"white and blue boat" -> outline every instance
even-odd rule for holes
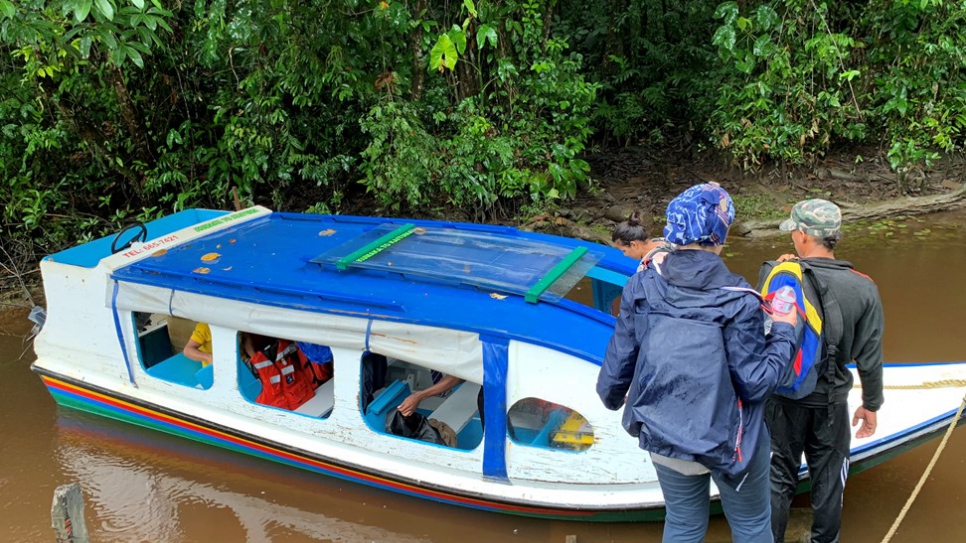
[[[47,257],[41,265],[48,308],[46,323],[35,341],[37,360],[33,366],[58,403],[306,470],[438,502],[519,515],[580,520],[656,520],[663,516],[663,501],[650,460],[620,426],[620,414],[604,409],[593,388],[613,326],[612,302],[637,265],[615,250],[588,242],[520,231],[514,228],[456,223],[280,213],[257,207],[235,212],[188,210],[139,226],[138,231],[93,241]],[[863,469],[940,433],[951,421],[966,390],[966,363],[887,367],[886,398],[876,436],[853,442],[852,470]],[[263,384],[244,359],[242,334],[329,346],[333,357],[333,377],[313,389],[309,399],[290,409],[272,407],[259,400]],[[451,429],[456,441],[444,446],[390,434],[386,426],[398,404],[412,392],[430,386],[436,373],[463,380],[451,393],[422,401],[419,412]],[[210,324],[214,363],[205,367],[182,354],[188,331],[198,322]],[[366,397],[365,358],[375,354],[386,358],[385,382],[371,402]],[[858,389],[849,401],[861,401]],[[134,244],[122,243],[136,233]]]

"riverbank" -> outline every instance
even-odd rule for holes
[[[898,175],[874,149],[852,150],[807,167],[766,166],[756,171],[745,171],[731,164],[728,157],[709,151],[691,157],[646,149],[629,149],[588,157],[594,179],[598,181],[597,189],[582,191],[574,201],[563,203],[552,212],[532,216],[521,225],[525,228],[608,243],[612,227],[635,210],[643,211],[649,232],[659,236],[667,203],[672,197],[693,184],[712,181],[721,183],[734,197],[738,216],[732,235],[757,238],[777,233],[777,224],[786,217],[792,205],[799,200],[819,197],[834,201],[842,208],[846,223],[855,224],[922,215],[962,208],[966,203],[966,160],[957,156],[944,158],[928,169],[917,169]],[[862,158],[863,150],[869,158]]]

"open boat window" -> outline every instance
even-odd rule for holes
[[[360,407],[365,421],[373,431],[463,450],[474,450],[482,442],[482,426],[479,415],[480,385],[444,374],[422,365],[365,351],[361,359],[360,394]],[[401,412],[409,406],[413,413],[406,418]]]
[[[191,340],[196,323],[162,314],[153,313],[133,312],[133,326],[137,334],[138,359],[142,367],[149,376],[158,379],[192,388],[207,389],[212,386],[211,369],[210,364],[205,365],[202,361],[194,360],[185,355],[184,348]],[[210,354],[210,331],[208,337],[208,349]]]
[[[243,397],[250,402],[270,408],[283,410],[314,418],[328,418],[334,404],[334,360],[332,351],[326,345],[269,337],[251,332],[239,332],[237,340],[238,350],[237,362],[238,388]]]
[[[594,432],[589,422],[579,413],[562,405],[532,397],[520,399],[507,412],[507,429],[510,439],[516,444],[525,446],[566,450],[580,452],[588,449],[594,444]]]

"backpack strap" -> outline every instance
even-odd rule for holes
[[[771,311],[768,303],[766,303],[767,298],[761,295],[761,293],[754,289],[746,287],[737,287],[727,286],[725,287],[720,287],[720,290],[749,294],[754,296],[759,302],[763,310],[767,313]]]
[[[799,260],[804,275],[808,277],[819,298],[819,303],[823,312],[824,321],[822,333],[826,350],[824,360],[826,364],[825,373],[828,380],[828,403],[831,404],[833,389],[833,379],[839,343],[844,335],[844,321],[840,305],[826,283],[805,260]]]
[[[657,273],[663,277],[661,266],[668,255],[675,250],[672,246],[666,245],[661,245],[648,252],[641,261],[637,271],[639,272],[649,268],[654,269]]]

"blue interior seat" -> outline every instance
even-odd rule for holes
[[[388,416],[398,407],[401,402],[411,394],[409,385],[405,382],[396,380],[383,389],[382,393],[371,402],[368,407],[364,416],[367,423],[373,430],[384,433]]]

